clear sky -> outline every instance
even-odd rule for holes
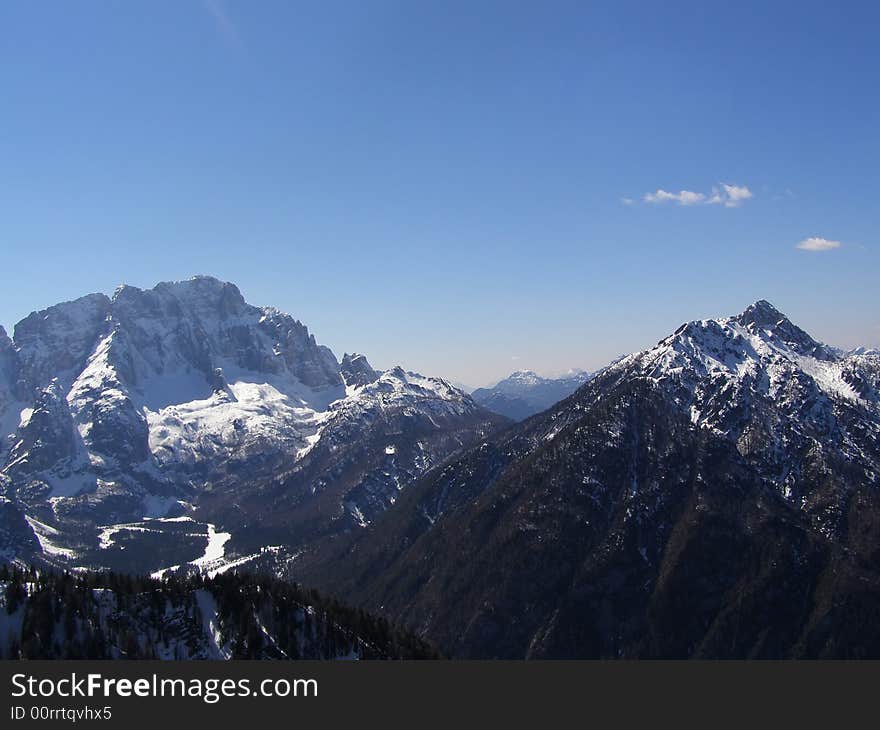
[[[840,346],[880,345],[880,204],[880,2],[494,2],[153,0],[138,2],[4,0],[0,5],[0,323],[8,327],[31,311],[92,291],[110,292],[122,282],[144,287],[205,272],[237,283],[249,301],[291,311],[337,353],[362,350],[380,368],[395,364],[477,385],[523,367],[545,372],[599,367],[618,354],[648,347],[686,320],[737,313],[755,299],[766,297],[816,337]]]

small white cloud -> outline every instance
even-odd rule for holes
[[[730,208],[736,207],[755,196],[747,186],[734,185],[725,183],[720,183],[713,187],[709,194],[686,190],[682,190],[676,193],[660,189],[647,193],[643,197],[643,201],[647,203],[658,204],[673,202],[683,206],[690,206],[703,204],[710,205],[715,204]]]
[[[743,202],[753,197],[753,193],[745,186],[729,185],[722,182],[721,187],[723,191],[720,196],[720,202],[726,207],[737,207]]]
[[[821,237],[809,237],[799,242],[796,246],[797,249],[813,252],[818,252],[836,249],[841,247],[841,242],[839,241],[826,239]]]
[[[686,206],[693,205],[703,202],[706,196],[701,193],[686,190],[682,190],[677,193],[672,193],[659,188],[653,193],[646,193],[643,198],[644,202],[653,203],[677,202],[680,205]]]
[[[627,197],[621,197],[620,202],[624,205],[630,206],[634,204],[635,201],[631,198]]]

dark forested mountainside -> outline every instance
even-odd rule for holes
[[[381,521],[356,536],[328,541],[291,565],[297,578],[395,619],[456,657],[880,657],[880,356],[842,352],[816,342],[766,302],[758,302],[737,317],[688,323],[653,348],[621,360],[549,411],[489,438],[415,483]]]
[[[27,659],[395,659],[439,657],[428,644],[359,609],[349,608],[312,590],[269,577],[229,573],[209,579],[197,574],[157,580],[114,573],[67,573],[0,565],[0,658]]]

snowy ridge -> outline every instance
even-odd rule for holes
[[[679,386],[684,385],[693,392],[694,422],[711,428],[722,427],[725,411],[734,403],[732,398],[709,398],[709,394],[748,392],[753,396],[768,399],[783,405],[792,398],[793,383],[812,390],[830,404],[845,401],[878,414],[880,401],[876,377],[879,360],[877,355],[843,354],[812,339],[768,303],[762,300],[735,317],[689,322],[649,350],[624,358],[610,370],[624,373],[635,368],[645,377],[659,383],[672,382]]]
[[[607,389],[642,380],[658,389],[698,427],[732,442],[746,460],[760,470],[768,485],[782,496],[811,510],[820,533],[829,535],[842,529],[847,479],[832,489],[840,490],[838,496],[815,496],[799,493],[804,471],[825,470],[838,482],[837,469],[855,470],[848,478],[851,482],[857,474],[869,484],[880,484],[880,356],[873,354],[850,354],[817,342],[767,302],[760,300],[735,317],[689,322],[648,350],[625,357],[596,376],[600,387],[588,393],[593,400],[578,404],[574,411],[558,414],[559,422],[554,429],[576,417],[578,410],[595,407]]]
[[[185,281],[161,283],[147,291],[123,284],[111,297],[91,295],[34,313],[16,326],[13,340],[0,331],[0,474],[12,484],[11,495],[36,522],[28,522],[45,555],[61,561],[85,550],[97,550],[96,556],[116,547],[103,525],[137,524],[146,517],[165,517],[180,500],[194,501],[204,489],[286,473],[308,455],[328,432],[343,440],[394,412],[424,416],[442,430],[445,418],[465,417],[480,411],[470,398],[444,381],[395,368],[383,373],[373,371],[364,355],[345,355],[341,364],[298,320],[274,308],[248,305],[235,285],[202,276]],[[92,538],[66,530],[67,519],[95,521]],[[209,571],[223,551],[194,564]],[[215,536],[230,534],[217,528]]]

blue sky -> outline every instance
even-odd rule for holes
[[[378,367],[396,364],[478,385],[522,367],[545,372],[599,367],[618,354],[650,346],[685,320],[736,313],[756,298],[767,298],[817,337],[841,346],[880,344],[877,185],[880,166],[880,4],[787,3],[387,2],[160,1],[115,3],[83,2],[4,2],[0,8],[0,245],[2,252],[1,323],[8,327],[31,311],[91,291],[111,291],[121,282],[142,286],[205,272],[237,283],[249,301],[291,311],[336,352],[363,350]]]

